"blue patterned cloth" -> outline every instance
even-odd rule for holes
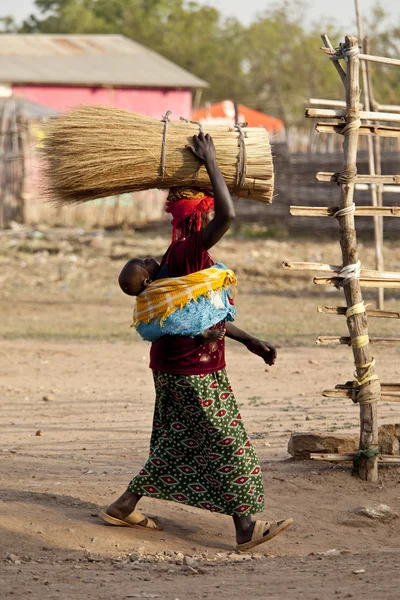
[[[190,301],[186,306],[181,309],[177,310],[164,320],[162,328],[159,319],[155,319],[147,324],[141,322],[136,329],[139,334],[145,341],[154,342],[166,335],[179,335],[187,337],[194,337],[200,334],[205,330],[224,320],[233,321],[236,313],[235,307],[230,303],[228,290],[224,289],[220,292],[212,292],[210,296],[202,296],[195,301]],[[226,266],[221,263],[216,263],[216,267],[226,270]]]

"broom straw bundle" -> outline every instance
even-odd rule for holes
[[[99,198],[148,189],[167,189],[171,187],[195,187],[208,190],[211,186],[205,167],[186,147],[199,132],[199,125],[185,121],[169,122],[168,115],[161,121],[115,108],[85,105],[74,109],[51,120],[46,129],[43,147],[46,194],[50,200],[60,205],[83,202]],[[207,126],[207,132],[212,136],[216,148],[217,162],[230,190],[234,195],[251,198],[268,203],[272,202],[274,176],[271,151],[267,131],[262,128],[247,128],[220,126]]]

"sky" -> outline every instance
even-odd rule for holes
[[[334,18],[339,26],[344,28],[349,27],[354,31],[355,17],[354,0],[307,0],[309,7],[309,18],[316,23],[330,21]],[[257,13],[261,12],[280,1],[272,0],[196,0],[200,4],[206,4],[216,6],[224,16],[234,16],[245,24],[255,20]],[[0,0],[0,16],[10,14],[14,16],[17,21],[21,21],[34,11],[34,0]],[[387,11],[392,13],[394,21],[400,22],[400,0],[380,0]],[[367,16],[377,0],[359,0],[361,13]],[[350,33],[350,29],[343,32]]]

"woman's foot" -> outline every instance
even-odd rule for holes
[[[235,523],[237,544],[236,549],[239,551],[245,552],[276,537],[292,525],[293,519],[289,518],[284,520],[267,522],[258,520],[259,521],[254,521],[249,517],[240,517],[234,516],[233,518]]]
[[[128,490],[126,490],[116,501],[108,506],[106,510],[106,513],[114,518],[123,520],[134,511],[137,504],[141,497],[133,493]]]
[[[235,526],[236,532],[236,540],[237,544],[242,544],[250,541],[251,540],[256,522],[250,517],[242,517],[234,515],[233,518]]]

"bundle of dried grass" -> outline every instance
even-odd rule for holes
[[[83,202],[107,196],[148,189],[166,189],[176,186],[193,186],[209,190],[210,183],[206,170],[196,157],[185,147],[199,131],[198,125],[184,121],[177,122],[161,121],[110,107],[94,106],[81,106],[51,120],[46,130],[43,148],[46,189],[49,199],[60,205]],[[268,203],[272,201],[274,176],[271,151],[267,131],[262,128],[237,128],[222,126],[207,126],[207,131],[213,138],[215,144],[218,164],[231,192],[242,197],[248,197]]]

